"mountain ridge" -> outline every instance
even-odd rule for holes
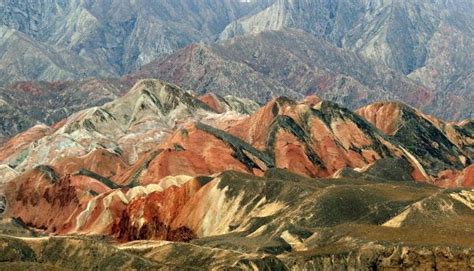
[[[399,102],[386,102],[370,104],[353,112],[335,103],[311,96],[301,100],[279,97],[260,107],[251,100],[208,94],[201,96],[161,80],[147,79],[138,81],[125,95],[103,105],[84,109],[51,127],[39,124],[0,146],[0,244],[4,261],[11,266],[46,266],[53,262],[62,267],[70,266],[71,261],[59,261],[48,254],[56,248],[65,246],[75,251],[106,250],[118,259],[140,261],[140,267],[172,266],[185,269],[189,261],[202,268],[247,268],[256,265],[260,268],[300,269],[312,264],[323,268],[376,266],[393,267],[392,259],[406,267],[421,268],[427,266],[462,268],[470,266],[472,240],[474,169],[472,122],[446,123]],[[76,266],[112,266],[116,263],[96,259],[92,265],[93,256],[74,256]],[[362,260],[347,258],[347,253],[365,256]],[[328,253],[342,260],[327,262]],[[455,262],[438,255],[456,256]],[[408,259],[399,248],[412,253]],[[17,253],[37,258],[16,257]],[[65,249],[64,258],[72,257]]]

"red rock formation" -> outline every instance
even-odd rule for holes
[[[438,176],[434,182],[437,186],[448,188],[456,188],[461,187],[474,188],[474,163],[461,171],[453,170],[447,170],[440,172]]]
[[[211,108],[215,110],[216,112],[221,113],[225,112],[225,108],[223,108],[221,103],[214,94],[210,93],[208,93],[198,98],[200,100],[206,104]]]
[[[245,172],[250,172],[244,165],[233,156],[234,151],[224,142],[210,134],[198,129],[194,125],[188,126],[177,132],[159,146],[163,151],[154,159],[150,163],[147,170],[141,177],[141,183],[145,185],[151,183],[155,183],[162,178],[167,176],[184,175],[196,176],[207,175],[227,170],[233,170]]]
[[[125,162],[120,155],[110,152],[104,149],[96,149],[84,156],[80,157],[70,157],[59,160],[58,162],[54,164],[54,169],[62,176],[68,174],[72,174],[71,178],[73,182],[79,185],[83,184],[87,180],[91,181],[90,177],[79,175],[78,174],[81,169],[86,169],[95,173],[103,177],[108,178],[118,184],[124,184],[117,177],[129,167]]]
[[[441,187],[474,187],[474,167],[469,165],[469,147],[473,139],[457,126],[424,115],[420,112],[397,103],[376,103],[358,111],[368,122],[346,109],[312,96],[298,103],[286,98],[277,98],[248,117],[232,112],[220,114],[204,110],[201,101],[199,109],[206,117],[193,121],[195,116],[187,114],[196,100],[182,91],[183,97],[171,96],[172,90],[151,96],[140,94],[143,89],[137,88],[135,95],[127,96],[114,106],[125,110],[87,110],[74,115],[78,122],[70,122],[50,136],[51,128],[38,127],[16,137],[2,147],[4,159],[12,157],[27,146],[53,138],[51,145],[36,151],[33,155],[50,157],[51,165],[41,166],[22,174],[6,184],[5,193],[8,205],[7,215],[19,218],[27,224],[49,233],[70,234],[110,235],[121,241],[152,239],[187,241],[197,237],[226,233],[233,215],[239,212],[229,199],[240,200],[240,190],[228,192],[228,183],[221,187],[219,173],[230,170],[260,176],[266,175],[270,168],[284,168],[291,172],[310,177],[329,177],[347,167],[361,174],[375,167],[383,174],[395,159],[404,163],[389,180],[394,180],[403,169],[404,180],[429,181]],[[163,112],[144,108],[143,118],[132,124],[123,112],[130,114],[130,105],[151,105],[155,97],[161,97],[172,106],[186,98],[179,108],[188,121],[168,127]],[[423,156],[416,152],[418,145],[409,140],[403,143],[398,133],[401,128],[407,129],[403,117],[411,117],[413,132],[403,130],[406,134],[422,138],[433,153],[441,153],[436,156]],[[209,106],[220,113],[224,108],[216,96],[208,95],[200,98]],[[124,138],[137,158],[131,162],[126,158],[128,150],[115,142]],[[147,133],[161,124],[166,127],[165,135],[155,138]],[[274,212],[282,206],[275,202],[262,213]],[[212,176],[212,182],[204,185],[197,176]],[[93,148],[87,144],[94,141],[97,135],[97,146],[112,146],[107,148]],[[160,114],[160,121],[145,123]],[[164,86],[159,84],[153,89],[160,92]],[[117,129],[117,135],[110,135],[110,129]],[[117,118],[121,118],[122,127],[117,127]],[[433,142],[431,135],[442,141]],[[134,125],[144,125],[136,131]],[[71,133],[78,133],[79,137],[72,137]],[[148,103],[135,103],[137,99]],[[141,150],[134,150],[137,144]],[[430,163],[437,165],[430,168]]]
[[[179,187],[171,187],[161,192],[154,192],[144,197],[137,198],[130,201],[125,210],[124,209],[118,219],[115,220],[110,233],[122,241],[127,241],[149,239],[154,239],[174,241],[188,241],[196,237],[192,230],[184,226],[178,227],[171,226],[173,222],[180,213],[183,207],[187,202],[201,187],[200,183],[194,180],[186,183]]]
[[[381,102],[379,103],[375,103],[357,110],[356,113],[361,116],[383,132],[388,135],[393,135],[398,127],[398,119],[400,115],[400,111],[398,103],[387,103]]]
[[[463,169],[469,173],[468,167],[471,165],[474,154],[471,147],[474,142],[474,138],[470,132],[460,124],[447,123],[432,116],[427,115],[416,109],[401,103],[395,102],[381,102],[366,106],[356,111],[360,115],[387,135],[395,139],[402,144],[403,147],[410,151],[419,162],[423,165],[433,178],[433,184],[443,187],[454,187],[465,186],[464,177],[465,173]]]
[[[9,183],[6,189],[6,193],[8,205],[7,215],[20,219],[30,226],[50,232],[55,232],[60,231],[68,227],[68,221],[75,209],[88,201],[89,197],[84,197],[83,193],[75,188],[71,183],[70,175],[57,179],[37,169],[25,174]]]
[[[0,162],[6,159],[15,153],[19,152],[22,149],[28,147],[28,145],[35,141],[44,137],[52,133],[54,130],[49,127],[45,125],[37,125],[24,132],[12,138],[0,146]]]
[[[265,146],[265,144],[268,134],[268,130],[277,115],[282,115],[287,111],[286,109],[293,101],[282,98],[278,98],[273,100],[249,117],[241,120],[225,130],[233,135],[238,137],[252,145],[258,149],[262,150]]]

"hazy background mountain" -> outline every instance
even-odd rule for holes
[[[91,59],[105,71],[110,71],[116,74],[123,74],[151,61],[162,54],[169,53],[190,43],[204,40],[211,41],[232,21],[244,15],[252,14],[268,5],[268,0],[245,2],[237,0],[204,0],[200,1],[188,0],[142,0],[134,1],[74,0],[70,1],[56,0],[24,1],[0,0],[0,23],[6,27],[20,32],[28,37],[28,42],[19,46],[11,44],[9,50],[15,50],[19,55],[30,46],[41,47],[46,44],[57,50],[65,50],[87,60]],[[26,59],[18,64],[29,70],[37,70],[40,64]],[[76,65],[77,61],[69,60],[58,67],[67,71],[70,64]],[[24,79],[49,79],[42,77],[28,74],[24,72]],[[47,57],[47,52],[41,51],[33,53],[39,58]],[[9,66],[3,67],[6,63],[2,60],[2,70],[11,70]],[[67,78],[75,78],[79,75],[71,75]],[[90,74],[95,67],[89,67]],[[56,79],[52,74],[50,79]],[[8,81],[14,80],[1,78]]]
[[[452,1],[410,0],[404,1],[346,0],[329,1],[317,0],[256,0],[252,1],[230,0],[124,0],[74,0],[70,1],[52,0],[28,1],[0,0],[0,87],[4,110],[13,119],[21,115],[25,125],[40,122],[51,124],[81,109],[115,99],[139,79],[148,77],[161,78],[201,93],[210,91],[224,95],[230,94],[253,99],[263,103],[273,97],[282,95],[298,98],[312,93],[352,108],[378,100],[400,100],[446,120],[459,120],[473,117],[474,85],[473,45],[474,29],[474,3],[466,0]],[[22,130],[23,125],[2,124],[2,134],[12,135]],[[53,83],[37,82],[42,81],[62,81]],[[27,90],[34,85],[33,92]]]
[[[192,45],[176,52],[163,59],[146,65],[133,75],[141,78],[152,77],[160,77],[201,93],[212,91],[221,94],[237,93],[249,97],[255,97],[261,104],[273,97],[282,95],[301,97],[315,93],[325,99],[335,101],[353,108],[372,101],[384,99],[396,99],[405,100],[413,104],[420,104],[433,97],[419,97],[430,94],[428,89],[407,78],[402,74],[385,66],[363,58],[348,50],[338,48],[325,40],[307,34],[298,30],[286,29],[282,31],[269,31],[246,37],[237,38],[217,44],[207,45]]]
[[[339,47],[349,49],[369,59],[382,63],[411,77],[432,88],[446,88],[450,83],[466,72],[473,74],[473,42],[474,2],[467,0],[451,1],[413,0],[401,1],[347,0],[332,1],[316,0],[277,0],[274,4],[257,14],[240,19],[230,24],[221,35],[221,39],[269,30],[278,30],[288,27],[300,29],[315,36],[324,38]]]
[[[284,29],[279,31],[268,31],[248,36],[235,38],[218,44],[200,45],[191,45],[164,58],[146,65],[132,76],[140,78],[156,77],[168,80],[201,93],[210,91],[225,95],[232,94],[254,99],[262,103],[273,97],[283,95],[297,98],[314,93],[324,99],[334,101],[353,109],[367,103],[382,100],[400,100],[444,119],[460,119],[473,117],[472,104],[474,93],[469,82],[470,78],[462,78],[450,85],[450,89],[430,88],[406,76],[401,72],[376,61],[363,57],[348,49],[339,48],[325,40],[296,29]],[[472,73],[465,73],[470,75],[472,81]]]

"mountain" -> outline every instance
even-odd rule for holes
[[[94,76],[111,76],[116,74],[112,70],[106,67],[101,67],[90,58],[82,57],[66,50],[57,48],[48,44],[33,40],[25,34],[15,30],[9,29],[7,27],[0,25],[0,79],[1,85],[9,82],[29,80],[50,80],[48,81],[71,79],[79,79]]]
[[[338,175],[340,170],[351,168],[363,173],[369,168],[382,165],[374,163],[379,160],[386,160],[388,164],[401,160],[398,165],[408,173],[407,179],[432,183],[441,186],[462,186],[464,181],[470,183],[468,176],[457,184],[454,179],[472,163],[474,136],[468,122],[461,124],[450,124],[434,118],[401,103],[375,103],[356,111],[359,115],[328,101],[322,101],[314,95],[299,102],[283,97],[275,99],[261,108],[250,100],[228,96],[223,97],[213,94],[207,94],[199,97],[174,85],[157,80],[141,80],[126,95],[104,105],[90,108],[78,112],[51,127],[40,125],[18,135],[1,146],[1,160],[7,176],[15,176],[33,169],[39,165],[70,164],[69,158],[86,156],[99,150],[104,149],[120,158],[126,166],[118,172],[114,169],[105,176],[116,176],[118,183],[129,183],[132,175],[134,180],[142,179],[146,183],[172,175],[209,175],[230,169],[260,175],[272,167],[284,168],[298,174],[310,177],[329,177]],[[65,171],[58,176],[77,173]],[[3,176],[4,182],[10,180]]]
[[[43,123],[48,125],[52,125],[60,121],[75,112],[93,106],[100,105],[113,100],[122,95],[127,87],[129,87],[127,83],[116,79],[98,79],[92,78],[83,80],[47,82],[39,81],[23,81],[17,82],[0,89],[0,96],[4,102],[0,106],[3,120],[0,132],[0,142],[5,140],[39,123]]]
[[[202,270],[474,270],[474,197],[473,38],[474,4],[467,0],[383,0],[101,0],[0,0],[0,269],[23,270]]]
[[[471,102],[474,98],[472,62],[473,31],[471,27],[473,5],[470,1],[361,1],[357,0],[319,1],[260,0],[250,1],[230,0],[180,1],[158,0],[123,1],[67,1],[47,0],[23,2],[2,0],[0,4],[0,95],[9,105],[5,119],[19,119],[18,124],[2,123],[1,138],[7,139],[39,122],[50,125],[79,110],[109,101],[122,94],[141,78],[161,78],[202,94],[206,92],[249,98],[263,104],[278,96],[286,96],[298,99],[314,93],[324,99],[339,103],[353,110],[370,103],[383,100],[399,100],[444,120],[457,121],[473,117]],[[17,90],[18,82],[35,85],[45,94],[27,95]],[[91,80],[97,80],[95,94],[86,100],[79,86]],[[58,84],[72,85],[56,92]],[[63,102],[61,97],[71,97],[69,102]]]
[[[134,261],[123,266],[158,268],[173,266],[180,269],[192,265],[199,268],[262,268],[299,269],[311,265],[326,268],[344,266],[361,269],[365,266],[392,267],[394,257],[408,267],[420,268],[426,266],[465,268],[472,253],[472,235],[474,174],[472,145],[474,141],[472,122],[446,123],[402,103],[388,102],[370,104],[354,112],[313,95],[297,101],[284,97],[276,98],[261,107],[251,100],[208,93],[201,96],[160,80],[139,80],[126,94],[103,105],[85,109],[52,126],[38,125],[12,138],[0,147],[0,208],[2,219],[0,223],[2,260],[10,266],[46,267],[55,264],[65,269],[73,265],[107,268],[117,263],[94,259],[93,252],[76,257],[67,251],[106,250],[119,261]],[[61,249],[62,260],[52,257],[53,247]],[[457,261],[448,261],[440,255],[455,255]],[[327,261],[328,253],[341,260]],[[409,259],[400,251],[412,251]]]
[[[173,1],[169,0],[109,1],[82,1],[78,0],[68,1],[48,0],[21,2],[9,0],[1,0],[0,5],[0,21],[2,35],[1,42],[8,53],[1,62],[5,75],[0,77],[2,83],[17,80],[44,80],[71,79],[88,76],[94,70],[93,66],[102,68],[97,75],[123,74],[151,61],[161,55],[169,53],[190,43],[214,39],[229,22],[245,15],[252,14],[268,5],[268,0],[245,2],[238,0]],[[16,67],[27,67],[20,70],[5,63],[13,60]],[[84,67],[78,67],[81,62],[85,64],[92,61],[94,62]],[[21,57],[25,51],[29,52],[26,57]],[[15,75],[10,79],[6,75]],[[21,46],[17,47],[19,41]]]
[[[403,74],[384,65],[365,59],[346,49],[338,48],[325,40],[311,36],[302,31],[287,29],[281,31],[263,32],[255,35],[237,38],[217,44],[203,45],[191,45],[164,58],[146,65],[140,71],[128,76],[132,78],[162,78],[202,93],[208,91],[224,94],[238,95],[264,103],[273,97],[283,95],[296,98],[300,98],[306,95],[315,94],[324,99],[336,102],[353,109],[372,102],[383,100],[399,100],[421,109],[426,112],[443,119],[460,119],[472,117],[471,102],[474,97],[472,91],[466,91],[468,87],[455,92],[447,92],[441,89],[431,89],[408,78]]]
[[[437,171],[449,169],[453,167],[460,169],[465,167],[464,159],[474,157],[474,142],[472,139],[473,134],[461,126],[444,122],[426,115],[419,111],[406,105],[399,103],[376,103],[360,109],[357,112],[366,119],[386,133],[388,136],[401,143],[416,157],[422,161],[429,161],[426,165],[432,170]],[[457,165],[453,165],[453,161],[457,161]],[[467,164],[472,163],[468,161]]]
[[[12,106],[11,102],[8,97],[0,94],[0,112],[2,119],[0,130],[0,143],[2,143],[18,133],[26,130],[34,125],[36,121],[26,114],[22,112],[18,107]]]
[[[300,29],[317,37],[322,37],[338,47],[345,48],[374,61],[382,63],[414,79],[431,88],[445,90],[460,77],[468,78],[473,71],[472,64],[472,54],[474,34],[472,27],[474,5],[472,1],[465,0],[455,1],[438,1],[420,0],[398,1],[342,0],[338,1],[278,0],[257,14],[245,17],[231,23],[221,34],[220,39],[226,39],[236,36],[262,32],[268,30],[280,30],[286,28]]]
[[[259,106],[250,100],[228,97],[217,97],[213,102],[206,97],[202,97],[203,101],[198,98],[174,85],[157,80],[144,80],[137,83],[127,94],[104,105],[86,109],[78,112],[51,127],[47,137],[37,138],[32,132],[36,127],[16,136],[3,145],[2,158],[7,164],[21,172],[37,165],[50,163],[64,157],[84,155],[97,148],[110,148],[111,151],[119,153],[127,161],[136,161],[138,154],[151,148],[155,143],[175,129],[189,121],[207,118],[212,122],[212,116],[216,114],[219,108],[221,112],[229,110],[246,113],[254,111]],[[13,153],[7,151],[10,145],[17,146],[19,141],[42,142],[38,144],[25,144],[26,149]],[[30,134],[34,136],[23,136]]]
[[[472,26],[474,6],[470,0],[448,1],[411,0],[402,2],[398,1],[348,0],[328,1],[288,0],[257,0],[251,1],[229,0],[224,1],[210,0],[200,1],[186,0],[180,1],[158,0],[120,1],[68,1],[46,0],[24,3],[8,0],[1,0],[0,5],[2,47],[0,85],[7,85],[15,81],[73,79],[95,76],[106,77],[126,74],[192,43],[199,43],[232,40],[235,36],[250,39],[256,34],[268,31],[302,31],[315,38],[324,40],[339,49],[344,49],[365,60],[374,63],[373,69],[386,73],[388,68],[415,81],[417,85],[429,90],[427,95],[443,108],[454,108],[464,100],[458,97],[472,98],[473,73],[472,58],[473,31]],[[289,92],[280,83],[268,79],[264,73],[252,76],[256,85],[266,85],[263,90],[269,94],[255,96],[260,99],[274,92]],[[445,113],[426,111],[430,113],[439,113],[441,118],[461,119],[473,114],[467,107],[462,110]],[[252,70],[233,62],[226,65],[242,70],[243,75],[251,76]],[[375,92],[380,92],[379,88],[368,86],[360,78],[350,76]],[[359,76],[369,81],[372,73],[364,73]],[[251,66],[259,70],[266,70],[266,66]],[[355,59],[353,66],[360,66],[360,59]],[[220,78],[223,82],[230,75],[222,74]],[[281,74],[285,81],[294,80]]]
[[[383,65],[366,60],[345,49],[338,48],[326,41],[296,30],[282,30],[284,31],[266,32],[250,37],[238,38],[218,44],[198,44],[188,46],[158,60],[145,65],[138,71],[119,78],[115,77],[104,79],[95,78],[49,82],[37,81],[20,81],[0,88],[0,94],[9,105],[8,113],[5,118],[21,118],[17,125],[5,123],[2,133],[4,139],[9,138],[39,122],[51,125],[79,110],[92,106],[100,105],[121,96],[138,80],[146,78],[162,78],[188,89],[196,90],[198,94],[214,93],[224,96],[230,95],[251,99],[263,104],[275,97],[284,96],[299,99],[307,95],[315,94],[324,99],[339,103],[351,109],[355,109],[372,102],[383,100],[396,100],[403,101],[441,119],[452,120],[472,118],[471,102],[474,92],[466,92],[469,88],[460,88],[452,92],[446,92],[426,87]]]

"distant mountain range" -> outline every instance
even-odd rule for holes
[[[140,0],[90,1],[74,0],[68,1],[56,0],[24,1],[0,0],[0,47],[2,51],[0,55],[0,81],[7,82],[22,80],[49,80],[76,79],[94,75],[120,75],[131,71],[153,60],[159,56],[166,54],[193,42],[215,40],[229,23],[245,15],[253,14],[267,6],[270,1],[254,1],[247,3],[236,0],[204,0],[200,1],[188,0],[177,1],[171,0]]]
[[[133,85],[136,80],[148,77],[164,79],[201,93],[210,91],[223,95],[233,95],[252,99],[264,103],[277,96],[284,95],[295,98],[314,93],[325,99],[340,103],[354,109],[364,104],[379,100],[399,100],[421,109],[425,112],[447,120],[459,120],[473,117],[472,103],[474,99],[473,62],[473,1],[354,1],[266,0],[247,1],[229,0],[180,1],[162,0],[116,1],[67,1],[47,0],[23,2],[0,0],[0,96],[4,103],[0,107],[7,119],[19,119],[14,125],[8,121],[2,124],[2,137],[11,136],[37,122],[50,124],[78,110],[110,100]],[[18,80],[22,84],[39,86],[37,95],[45,97],[21,104],[17,102]],[[79,86],[95,79],[95,96],[85,100]],[[54,85],[71,86],[62,88],[57,99],[51,95]],[[79,99],[64,101],[73,89]],[[18,95],[23,102],[33,97],[20,91]],[[114,91],[101,94],[102,89],[109,90],[112,84]],[[48,83],[39,81],[59,81],[48,87]]]

